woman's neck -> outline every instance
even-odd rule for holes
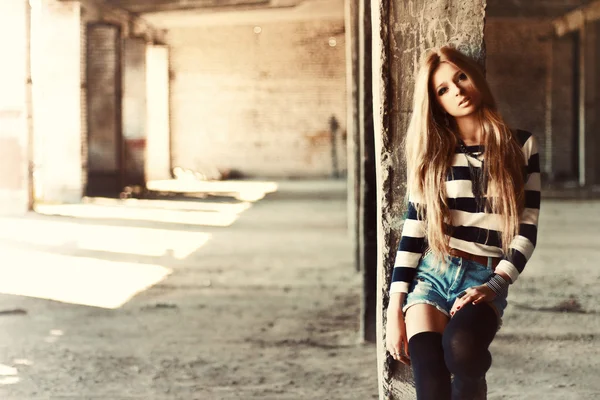
[[[480,145],[482,140],[482,130],[480,121],[477,114],[473,112],[473,114],[458,118],[455,119],[457,126],[459,136],[467,146]]]

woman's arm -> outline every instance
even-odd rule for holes
[[[537,239],[537,230],[539,217],[541,197],[540,193],[541,189],[540,164],[537,143],[534,136],[532,134],[525,143],[523,150],[527,157],[527,180],[525,186],[525,208],[520,218],[519,234],[513,240],[510,244],[508,253],[495,269],[496,273],[508,279],[510,283],[514,283],[523,271],[535,248]]]
[[[402,234],[396,255],[395,260],[390,288],[390,295],[396,293],[407,293],[410,285],[415,275],[417,266],[424,250],[425,242],[425,223],[418,214],[414,202],[409,198],[407,217],[404,223]]]
[[[411,282],[414,278],[418,264],[423,252],[425,243],[425,224],[418,214],[415,204],[409,195],[409,201],[407,215],[403,227],[400,241],[395,259],[390,288],[390,297],[387,312],[386,335],[386,347],[394,359],[409,365],[410,361],[408,357],[408,343],[402,307]]]
[[[386,347],[393,358],[405,364],[410,365],[406,327],[402,310],[402,305],[406,296],[406,293],[397,292],[390,295],[390,301],[387,309],[386,338]]]
[[[515,281],[523,270],[527,262],[531,257],[535,247],[537,238],[537,229],[540,207],[540,192],[541,188],[539,155],[535,138],[530,134],[523,147],[527,160],[527,180],[525,186],[525,208],[520,218],[519,233],[509,245],[509,253],[500,261],[495,269],[495,273],[485,284],[467,290],[464,295],[455,302],[451,311],[452,316],[464,304],[471,302],[475,304],[485,301],[490,301],[498,295],[506,295],[509,285]]]

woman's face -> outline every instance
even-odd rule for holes
[[[443,61],[434,72],[432,76],[432,81],[433,89],[439,105],[451,116],[457,118],[463,117],[471,114],[477,110],[481,103],[481,95],[472,82],[465,73],[452,64]]]

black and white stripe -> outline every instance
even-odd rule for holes
[[[479,207],[474,196],[465,154],[458,147],[455,153],[452,166],[448,173],[445,187],[453,224],[447,227],[450,237],[450,247],[462,250],[472,254],[493,257],[503,257],[495,269],[507,274],[513,283],[519,277],[532,254],[537,241],[537,226],[539,217],[541,180],[540,175],[539,154],[535,137],[529,132],[518,130],[517,135],[527,162],[526,168],[527,176],[525,187],[525,208],[520,219],[519,233],[510,244],[508,254],[502,254],[501,223],[499,216],[486,211],[485,200]],[[415,205],[419,200],[409,195],[408,211],[395,260],[390,293],[399,292],[408,293],[409,286],[415,275],[417,266],[425,246],[425,229],[424,222],[418,218]],[[470,146],[468,151],[482,151],[480,146]],[[475,167],[482,167],[476,160],[471,160]]]

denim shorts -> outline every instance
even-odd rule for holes
[[[485,265],[460,257],[448,256],[444,258],[445,269],[441,269],[441,262],[435,258],[432,252],[426,252],[420,260],[417,269],[416,275],[410,286],[403,308],[404,313],[410,307],[416,304],[428,304],[435,307],[446,316],[450,317],[450,311],[459,294],[470,287],[482,285],[494,274],[491,260]],[[503,314],[507,304],[507,296],[497,296],[490,304],[498,316],[498,327],[500,327]]]

